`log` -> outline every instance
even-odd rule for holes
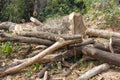
[[[4,76],[8,74],[12,74],[18,72],[24,68],[32,64],[34,64],[39,61],[41,60],[39,59],[41,59],[45,56],[60,48],[63,46],[70,44],[72,44],[76,42],[74,40],[70,40],[68,41],[60,41],[53,44],[53,45],[41,52],[37,55],[33,57],[28,59],[24,62],[16,66],[9,68],[3,72],[0,73],[0,76]]]
[[[0,30],[4,29],[5,30],[13,30],[15,25],[16,25],[16,23],[8,22],[4,22],[0,23]]]
[[[53,62],[49,63],[41,70],[39,74],[39,78],[42,78],[47,70],[51,68],[52,63]]]
[[[111,52],[109,46],[110,45],[106,45],[106,47],[104,44],[96,42],[96,43],[93,44],[94,47],[101,50],[109,52]],[[120,53],[120,47],[118,46],[112,46],[113,48],[114,53]]]
[[[90,38],[85,40],[81,43],[76,44],[74,45],[69,46],[71,47],[77,47],[84,46],[90,44],[94,44],[95,43],[94,39]]]
[[[104,44],[97,42],[93,44],[94,47],[101,50],[105,51],[110,52],[109,47],[104,45]]]
[[[84,48],[82,50],[83,54],[85,54],[86,55],[94,58],[102,61],[106,63],[108,63],[112,65],[114,65],[120,67],[120,54],[113,54],[109,52],[103,51],[92,47],[88,47],[86,46],[81,48]]]
[[[48,32],[44,32],[40,31],[38,32],[24,32],[23,31],[22,36],[31,37],[35,37],[39,38],[46,39],[54,41],[58,41],[61,37],[62,38],[66,40],[78,39],[82,39],[82,35],[76,35],[68,36],[60,35]]]
[[[44,75],[43,80],[48,80],[48,71],[46,71]]]
[[[33,17],[30,17],[30,20],[37,26],[42,26],[43,25],[40,21]]]
[[[92,69],[88,71],[84,74],[75,80],[87,80],[92,77],[104,71],[106,71],[111,67],[107,64],[106,63],[102,64],[93,68]]]
[[[113,37],[112,40],[112,46],[119,46],[120,48],[120,38],[117,38]]]
[[[120,33],[107,31],[105,30],[92,29],[88,28],[86,31],[86,34],[89,36],[97,37],[108,38],[108,39],[113,36],[114,37],[120,38]]]
[[[11,35],[2,31],[0,31],[0,36],[3,38],[7,38],[7,40],[12,41],[17,41],[25,43],[31,43],[45,45],[51,45],[55,42],[53,42],[49,40],[40,39],[34,38],[31,37],[31,38],[19,36],[15,35]]]

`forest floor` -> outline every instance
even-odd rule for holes
[[[64,76],[63,78],[63,76],[68,68],[69,67],[65,66],[63,62],[58,62],[54,63],[52,67],[49,71],[49,73],[51,77],[51,79],[49,80],[74,80],[80,76],[80,75],[85,73],[87,71],[94,67],[103,63],[103,62],[95,60],[96,59],[88,59],[90,60],[85,60],[81,61],[81,64],[80,64],[73,70],[69,76],[65,78]],[[8,75],[2,78],[0,78],[0,80],[43,80],[38,77],[39,75],[40,70],[47,64],[44,63],[40,63],[39,67],[35,66],[37,65],[32,65],[26,68],[20,72],[17,73],[12,75]],[[97,75],[94,77],[88,80],[120,80],[120,68],[114,66],[110,66],[112,67],[107,71]],[[102,28],[104,27],[102,27],[105,21],[102,16],[98,16],[95,20],[90,20],[86,18],[84,19],[85,21],[85,25],[88,27],[101,29],[100,28],[104,29]],[[1,66],[5,66],[9,64],[13,61],[13,59],[20,57],[20,55],[23,53],[21,52],[17,53],[14,53],[10,56],[6,55],[2,55],[0,58],[0,64]],[[73,64],[78,60],[81,58],[77,59],[74,59],[74,57],[71,61],[70,59],[66,60],[66,61],[69,66]],[[105,43],[105,44],[108,43],[109,40],[105,39],[97,38],[95,38],[95,41]],[[106,30],[111,31],[120,32],[120,28],[115,28],[115,27],[113,28],[103,28]],[[27,45],[25,44],[20,44],[23,45]],[[57,53],[59,53],[58,51]],[[40,69],[37,69],[38,68]]]

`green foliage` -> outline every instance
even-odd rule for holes
[[[112,3],[111,1],[111,7],[109,8],[104,9],[103,11],[105,15],[106,25],[108,27],[116,27],[120,28],[120,17],[119,19],[120,15],[120,6],[115,4],[114,0]]]
[[[5,20],[11,21],[14,22],[21,22],[22,19],[27,19],[31,16],[30,12],[33,10],[29,8],[34,7],[30,5],[34,4],[33,3],[33,0],[11,0],[11,2],[7,2],[4,6],[2,10],[1,9],[1,14],[0,14],[2,19]]]
[[[74,11],[75,12],[81,12],[82,14],[86,13],[86,8],[85,4],[83,0],[78,0],[80,1],[76,0],[50,0],[49,2],[48,0],[47,6],[41,10],[41,11],[37,17],[39,19],[43,21],[47,18],[54,17],[52,18],[62,16],[69,14]]]
[[[2,42],[0,49],[0,53],[4,53],[11,54],[13,51],[13,43],[8,41],[9,42],[3,43]]]

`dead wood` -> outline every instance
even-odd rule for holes
[[[45,71],[45,73],[43,79],[44,80],[48,80],[48,71]]]
[[[109,43],[109,50],[112,52],[110,53],[114,53],[114,51],[112,45],[112,38],[110,36]]]
[[[105,45],[101,43],[96,42],[96,43],[93,44],[94,47],[101,50],[109,52],[111,52],[109,47],[109,43],[108,45]],[[119,53],[120,51],[120,47],[118,46],[112,45],[114,53]]]
[[[30,20],[37,26],[42,26],[43,25],[40,21],[33,17],[31,17]]]
[[[75,80],[87,80],[92,77],[104,71],[106,71],[111,67],[107,64],[106,63],[102,64],[93,68],[92,69],[88,71],[84,74]]]
[[[70,75],[73,69],[80,64],[80,61],[77,62],[71,66],[64,76],[66,77]]]
[[[112,40],[112,46],[119,46],[120,48],[120,38],[117,38],[113,37]]]
[[[52,63],[53,62],[49,63],[41,70],[39,74],[39,78],[42,78],[47,70],[51,68]]]
[[[19,36],[15,35],[11,35],[2,31],[0,31],[0,36],[3,38],[7,38],[7,40],[12,41],[16,41],[26,43],[31,43],[35,44],[48,45],[52,45],[54,43],[52,41],[48,40],[41,39],[33,38],[31,36],[31,38]]]
[[[61,47],[66,45],[75,43],[77,41],[73,40],[68,40],[70,41],[60,41],[53,44],[53,45],[41,52],[37,55],[33,57],[28,59],[24,62],[16,66],[9,68],[3,72],[0,73],[1,76],[5,75],[4,76],[8,74],[12,74],[18,72],[24,68],[39,61],[41,60],[39,59],[41,59],[48,54],[49,54],[54,51],[58,49],[58,48],[62,48]]]
[[[109,52],[104,51],[94,48],[85,46],[84,48],[83,46],[82,52],[86,55],[94,58],[102,61],[108,63],[112,65],[116,65],[116,66],[120,67],[120,54],[113,54]]]
[[[93,44],[94,47],[101,50],[105,51],[110,52],[108,45],[106,47],[104,44],[97,42]]]
[[[90,38],[85,40],[81,43],[78,43],[74,45],[69,46],[71,47],[77,47],[84,46],[90,44],[94,44],[95,43],[94,39]]]
[[[86,29],[87,29],[85,25],[84,24],[83,20],[82,15],[81,15],[77,13],[74,12],[69,15],[70,23],[71,23],[70,28],[72,32],[72,34],[85,34]]]
[[[120,33],[107,31],[105,30],[92,29],[88,28],[90,29],[87,29],[86,34],[90,36],[97,37],[108,38],[108,39],[113,36],[116,37],[120,38]]]
[[[11,30],[15,28],[13,27],[17,24],[16,23],[8,22],[3,22],[1,23],[0,24],[0,30],[4,29],[5,30]]]
[[[45,39],[56,41],[57,41],[62,38],[66,40],[79,39],[83,38],[82,37],[82,35],[74,35],[68,36],[55,34],[54,33],[46,32],[38,31],[40,32],[23,32],[22,35],[28,37],[35,37]]]

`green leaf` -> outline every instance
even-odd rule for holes
[[[6,51],[9,55],[10,54],[14,51],[13,50],[11,46],[6,46],[6,48],[5,53]]]

